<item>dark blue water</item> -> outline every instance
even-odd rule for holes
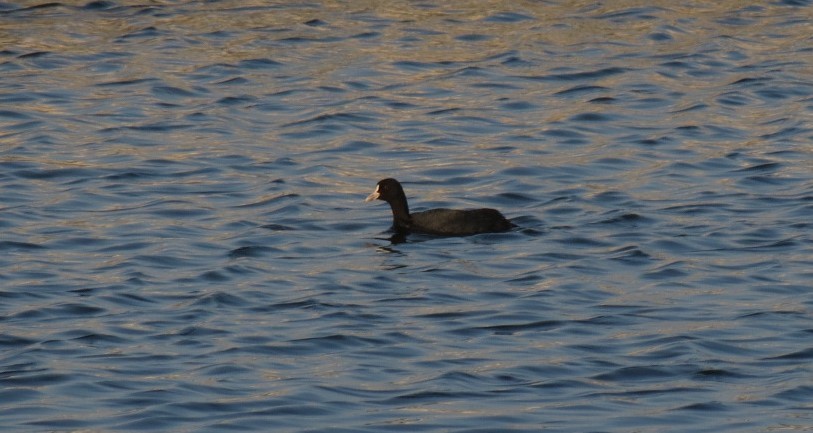
[[[634,6],[625,2],[286,3],[257,1],[151,2],[0,2],[0,427],[1,431],[550,432],[813,431],[813,45],[810,1],[675,3]],[[435,207],[495,207],[521,226],[512,232],[457,238],[409,237],[405,243],[389,242],[390,211],[385,204],[362,202],[383,176],[402,180],[414,211]]]

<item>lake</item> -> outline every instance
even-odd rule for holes
[[[7,432],[153,431],[402,432],[758,432],[813,431],[813,1],[800,0],[764,2],[502,1],[418,2],[120,1],[0,2],[0,427]],[[380,178],[400,179],[413,209],[496,207],[519,227],[508,232],[448,238],[416,235],[392,239],[390,210],[384,202],[363,202]]]

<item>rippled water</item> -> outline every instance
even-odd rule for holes
[[[3,431],[244,431],[615,432],[813,430],[813,150],[813,3],[791,0],[744,6],[742,2],[451,2],[153,2],[125,1],[0,3],[0,422]],[[411,237],[395,245],[388,240],[389,208],[362,201],[383,176],[402,180],[413,208],[495,206],[521,227],[511,232],[458,238]]]

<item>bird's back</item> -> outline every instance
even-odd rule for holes
[[[481,233],[508,231],[513,225],[497,210],[489,208],[462,210],[439,208],[411,214],[412,225],[411,230],[419,232],[441,235],[467,235]]]

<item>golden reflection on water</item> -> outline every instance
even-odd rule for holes
[[[214,3],[160,4],[149,6],[154,13],[134,13],[144,2],[117,2],[115,11],[81,10],[86,1],[73,1],[0,17],[0,39],[6,49],[23,55],[43,51],[50,53],[41,59],[54,63],[43,69],[34,64],[39,58],[17,59],[23,70],[8,74],[21,85],[34,81],[41,91],[58,91],[67,100],[77,100],[97,117],[76,120],[72,114],[76,106],[34,103],[26,107],[64,121],[80,143],[94,140],[82,131],[114,125],[117,117],[182,124],[193,110],[215,113],[223,108],[210,106],[212,100],[231,95],[229,89],[208,87],[208,94],[197,94],[191,80],[203,66],[234,65],[245,60],[266,59],[281,63],[279,68],[240,71],[248,81],[239,90],[260,97],[294,89],[328,87],[363,77],[372,90],[355,90],[341,110],[368,110],[364,97],[371,95],[421,107],[486,109],[482,116],[533,135],[547,132],[583,112],[620,116],[613,124],[621,127],[658,129],[710,123],[748,132],[748,136],[710,141],[686,139],[684,146],[703,155],[725,153],[738,146],[761,146],[759,137],[777,131],[771,121],[797,117],[807,109],[801,100],[749,105],[748,109],[690,110],[699,103],[718,108],[718,98],[736,80],[753,77],[749,66],[767,62],[783,62],[782,69],[789,72],[811,71],[810,56],[787,59],[813,31],[810,8],[799,8],[799,20],[788,22],[779,5],[746,6],[737,1],[675,3],[666,1],[564,2],[465,1],[434,5],[403,1],[322,2],[319,6],[234,0]],[[676,97],[657,110],[594,104],[569,98],[550,97],[575,85],[572,81],[544,79],[552,75],[603,70],[612,67],[624,68],[625,73],[604,75],[590,83],[636,99],[645,96],[644,84],[662,86]],[[263,142],[275,144],[286,140],[261,129],[252,132],[251,122],[264,122],[263,115],[255,115],[227,141],[207,139],[208,145]],[[207,134],[188,129],[164,131],[162,140],[177,145],[179,159],[189,158]],[[390,110],[380,137],[397,143],[399,123],[427,120],[425,110]],[[160,93],[144,94],[126,87],[101,87],[96,84],[155,79],[164,85],[190,93],[188,97]],[[600,128],[582,132],[592,145],[583,152],[586,157],[619,151],[611,146],[613,138]],[[510,86],[472,87],[473,80],[449,78],[471,66],[500,70],[503,74],[478,78],[479,84],[506,84]],[[494,105],[500,99],[541,101],[533,110],[505,112]],[[312,117],[331,113],[331,96],[310,100]],[[513,53],[528,64],[503,68],[490,57]],[[692,57],[690,70],[672,70],[662,63],[684,55]],[[474,149],[498,146],[504,134],[496,133],[472,144]],[[281,110],[272,114],[275,123],[302,121],[302,112],[291,114]],[[113,141],[106,152],[139,152]],[[296,107],[301,99],[295,94],[278,100]],[[645,11],[653,19],[628,18],[630,11]],[[727,69],[741,67],[743,72],[719,74],[721,58]],[[163,104],[175,104],[185,109],[167,110]],[[421,143],[412,143],[412,150],[423,151]],[[415,62],[415,67],[405,67],[398,62]],[[434,62],[436,67],[423,68],[419,65]],[[440,90],[448,92],[446,96],[432,95]],[[579,159],[578,152],[565,157]],[[499,15],[509,9],[514,15]]]
[[[280,3],[279,7],[271,7],[264,1],[223,1],[211,4],[161,5],[153,6],[160,14],[140,14],[118,17],[105,11],[80,10],[86,1],[61,2],[61,6],[46,7],[25,12],[25,19],[0,18],[0,39],[5,46],[30,51],[47,51],[67,53],[92,53],[116,38],[149,28],[181,38],[206,38],[217,32],[249,32],[224,41],[196,44],[184,51],[187,56],[232,62],[254,57],[268,49],[274,40],[296,38],[320,39],[349,37],[364,30],[381,32],[381,36],[370,43],[359,43],[359,52],[388,61],[409,60],[432,61],[472,61],[511,49],[518,50],[542,47],[548,49],[577,48],[586,44],[614,43],[613,49],[634,53],[640,45],[657,45],[665,53],[687,49],[709,41],[709,34],[721,31],[733,39],[750,40],[753,34],[764,34],[780,20],[772,12],[781,6],[769,5],[748,8],[738,1],[652,2],[626,0],[604,3],[589,1],[560,2],[464,1],[429,7],[422,3],[361,1],[351,3],[332,1],[321,2],[320,7]],[[810,34],[812,13],[800,8],[799,21],[790,25],[783,23],[787,37],[753,41],[753,52],[768,51],[797,44]],[[635,8],[651,10],[653,20],[624,20],[626,12]],[[669,33],[671,40],[652,41],[645,37],[659,28]],[[494,14],[508,10],[515,11],[517,19],[489,20]],[[476,41],[477,50],[457,37],[476,34],[487,37]],[[143,1],[116,2],[118,10],[143,6]],[[727,25],[719,21],[733,16],[742,21],[736,25]],[[142,47],[152,45],[148,35],[136,41]],[[322,47],[347,44],[328,39]],[[305,25],[312,20],[321,20],[325,26]],[[799,31],[788,32],[788,27],[799,27]]]

